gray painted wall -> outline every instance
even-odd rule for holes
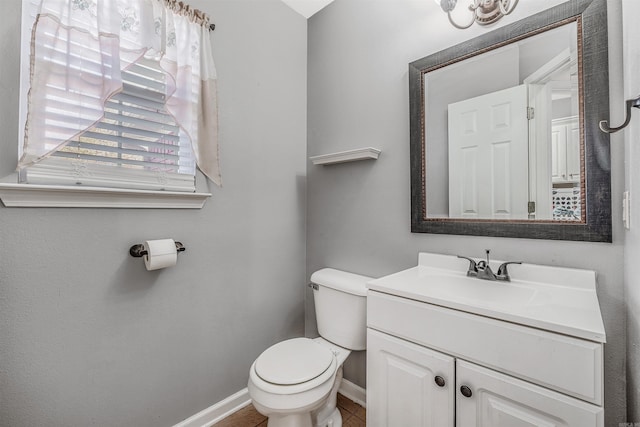
[[[614,224],[612,244],[416,234],[410,231],[409,127],[407,63],[489,31],[478,26],[462,31],[452,27],[433,1],[397,0],[337,0],[309,20],[308,47],[308,151],[310,156],[366,146],[383,149],[379,160],[320,167],[308,164],[307,274],[326,266],[377,277],[415,266],[419,250],[482,257],[484,248],[490,248],[495,259],[522,260],[533,263],[591,269],[598,272],[598,293],[608,340],[605,350],[605,379],[606,425],[614,426],[626,420],[625,381],[625,304],[623,300],[623,233],[620,218],[621,193],[624,187],[624,142],[621,135],[612,136],[612,205]],[[618,101],[622,95],[621,11],[619,0],[609,2],[611,98]],[[361,352],[351,356],[345,367],[346,378],[360,385],[365,386],[365,354]],[[561,1],[542,0],[533,2],[520,2],[517,10],[501,24],[512,22]],[[312,296],[308,291],[306,333],[310,336],[317,334],[313,314]],[[619,113],[622,106],[612,105],[612,114]]]
[[[224,188],[211,187],[213,196],[202,210],[30,209],[0,207],[0,426],[170,426],[246,387],[250,365],[265,348],[282,339],[303,335],[305,267],[306,79],[306,20],[278,0],[191,0],[190,4],[211,14],[217,26],[212,41],[219,78],[221,164]],[[0,129],[0,177],[12,173],[17,160],[19,31],[20,0],[5,0],[0,18]],[[147,273],[141,260],[129,257],[128,249],[134,242],[168,236],[180,240],[188,247],[175,268]]]
[[[631,227],[625,234],[625,301],[627,308],[627,376],[628,422],[640,422],[640,279],[638,275],[636,266],[640,257],[640,171],[636,168],[640,163],[640,113],[634,109],[631,124],[624,131],[626,151],[626,187],[630,193],[631,201]],[[640,28],[635,21],[640,14],[640,3],[635,0],[622,0],[624,36],[624,68],[625,76],[624,95],[614,101],[622,106],[625,99],[633,99],[640,95],[640,59],[637,42],[640,37]],[[623,122],[623,113],[619,112],[615,117],[614,127]]]

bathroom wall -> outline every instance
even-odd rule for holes
[[[306,80],[306,20],[278,0],[192,0],[188,3],[211,14],[216,26],[212,41],[219,76],[220,148],[224,187],[211,186],[212,196],[202,210],[89,209],[42,209],[0,208],[0,426],[171,426],[246,387],[250,365],[265,348],[282,339],[303,335],[305,266]],[[17,160],[19,39],[20,0],[2,1],[0,49],[0,178],[13,172]],[[187,247],[175,268],[147,273],[141,260],[128,256],[128,247],[145,239],[169,237],[182,241]]]
[[[410,233],[410,204],[408,63],[415,60],[489,31],[476,25],[466,30],[454,29],[432,0],[337,0],[310,19],[308,38],[308,152],[310,156],[366,146],[379,147],[383,152],[378,160],[320,167],[308,163],[307,274],[326,266],[377,277],[414,266],[420,251],[481,257],[488,247],[495,259],[518,260],[534,263],[592,269],[598,272],[598,293],[608,340],[605,350],[605,375],[606,425],[615,425],[626,420],[625,383],[625,304],[623,300],[623,232],[620,217],[621,194],[624,186],[624,142],[621,135],[612,136],[612,186],[613,244],[419,234]],[[621,110],[622,84],[621,57],[621,13],[619,0],[610,0],[609,5],[611,92],[613,118]],[[520,2],[516,11],[499,24],[503,25],[562,2],[549,0]],[[365,385],[365,353],[351,355],[346,367],[346,378],[361,386]],[[316,334],[312,297],[308,290],[306,334],[312,336]]]
[[[640,278],[635,267],[640,257],[640,174],[636,166],[640,164],[640,111],[633,109],[631,123],[623,132],[625,140],[626,154],[626,189],[630,192],[631,206],[630,229],[625,232],[625,301],[627,308],[627,376],[628,422],[640,423]],[[623,15],[624,65],[624,96],[619,98],[617,102],[622,105],[625,99],[634,99],[640,95],[640,58],[637,42],[640,38],[640,28],[637,24],[637,18],[640,14],[640,3],[635,0],[622,0]],[[617,120],[612,124],[616,126],[624,121],[622,112],[612,117]]]

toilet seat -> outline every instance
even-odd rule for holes
[[[308,338],[295,338],[277,343],[266,350],[256,359],[255,370],[258,376],[269,383],[280,385],[292,385],[307,382],[319,376],[330,367],[333,357],[332,351]]]
[[[257,387],[263,391],[277,395],[288,395],[305,392],[333,379],[338,367],[337,361],[333,352],[329,349],[308,338],[297,338],[278,343],[263,352],[253,364],[250,371],[250,381]],[[299,381],[303,378],[308,378],[307,380]],[[313,362],[307,365],[308,360]]]

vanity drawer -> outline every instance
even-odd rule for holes
[[[598,405],[602,405],[602,374],[602,344],[545,331],[447,308],[369,290],[367,301],[367,327],[372,328],[449,354],[561,392]]]

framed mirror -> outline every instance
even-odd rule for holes
[[[411,161],[412,232],[611,242],[611,216],[609,136],[598,129],[599,120],[608,120],[609,105],[606,0],[573,0],[409,64]]]

